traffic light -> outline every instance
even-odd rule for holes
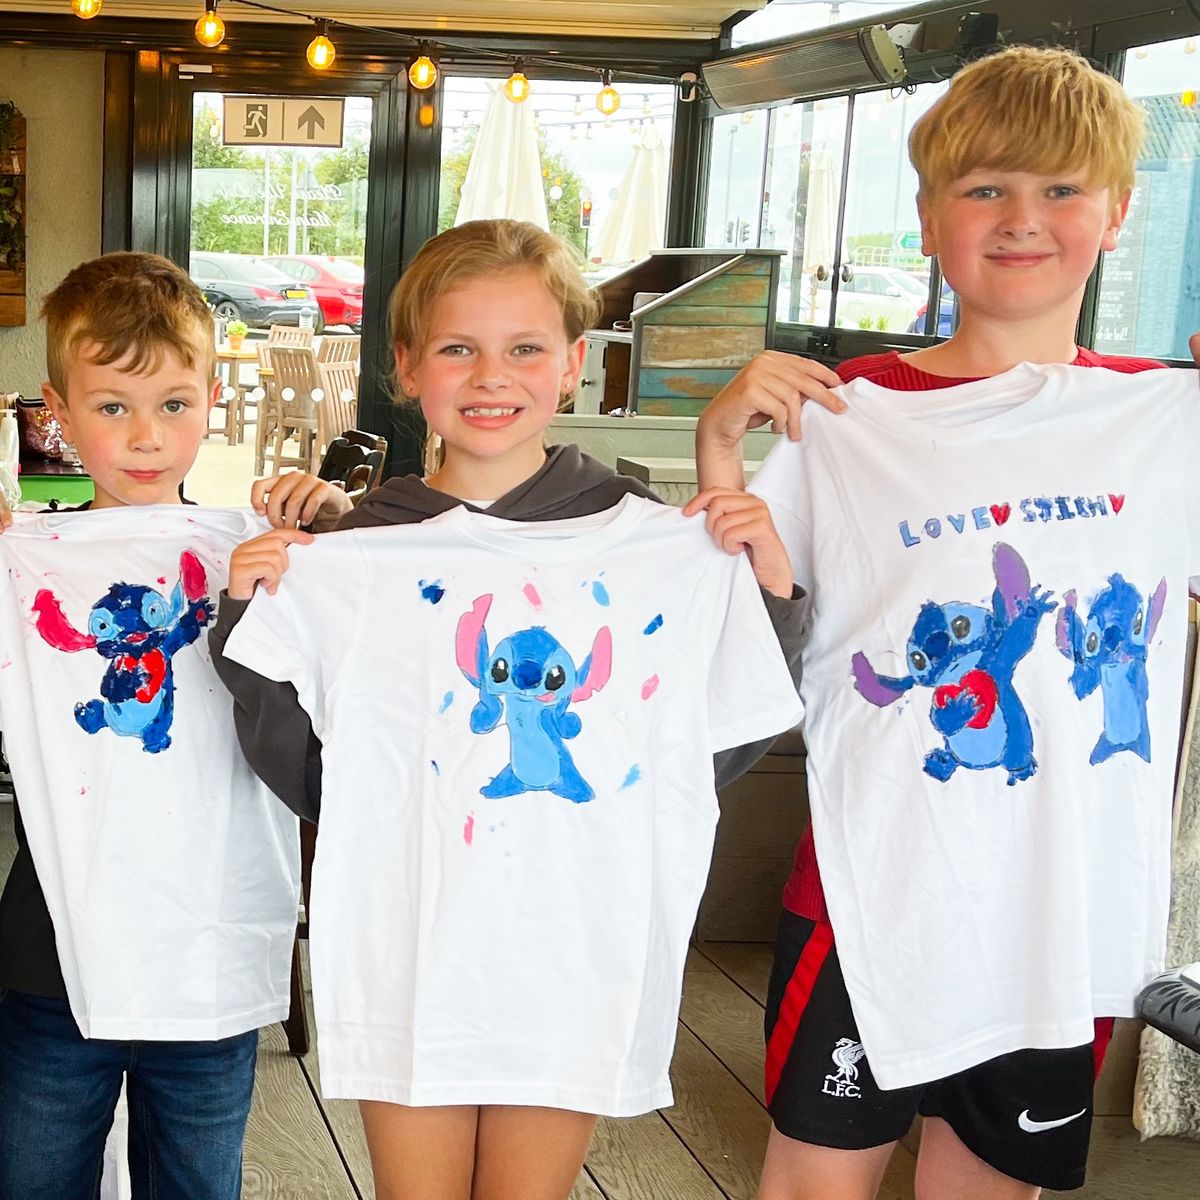
[[[580,227],[585,229],[590,227],[593,207],[593,202],[589,199],[582,199],[580,206]]]

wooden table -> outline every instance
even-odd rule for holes
[[[223,386],[232,386],[236,395],[228,401],[220,400],[225,406],[225,431],[227,443],[231,445],[238,444],[241,439],[245,392],[249,390],[240,380],[240,368],[247,363],[258,364],[257,342],[249,342],[235,348],[226,343],[216,346],[216,359],[218,374],[223,379]]]

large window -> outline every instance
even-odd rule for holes
[[[922,255],[916,203],[917,178],[908,160],[907,143],[912,126],[944,92],[948,84],[937,83],[906,91],[866,93],[853,99],[835,98],[740,114],[722,114],[713,119],[705,221],[705,244],[718,247],[769,246],[784,250],[777,315],[781,321],[892,334],[941,332],[940,316],[929,314],[930,266]],[[843,205],[841,193],[848,121],[851,125],[847,191]]]
[[[1142,106],[1146,115],[1146,139],[1129,211],[1116,251],[1106,256],[1102,265],[1094,344],[1099,351],[1162,358],[1189,358],[1188,336],[1200,329],[1200,102],[1200,56],[1197,39],[1190,38],[1131,49],[1126,56],[1124,82],[1127,90]]]
[[[595,83],[534,79],[528,99],[516,104],[504,95],[503,80],[451,77],[445,84],[439,231],[473,218],[511,217],[534,221],[574,244],[586,261],[590,280],[598,282],[663,245],[665,225],[675,89],[668,85],[620,84],[621,105],[608,117],[597,110]]]

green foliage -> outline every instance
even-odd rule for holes
[[[227,323],[226,328],[226,336],[243,337],[248,333],[248,327],[246,323],[240,320],[234,320]]]
[[[23,267],[25,259],[25,237],[23,195],[23,182],[19,176],[0,173],[0,268],[18,271]],[[0,166],[5,165],[3,161],[16,144],[15,120],[18,114],[15,104],[11,102],[0,102]]]

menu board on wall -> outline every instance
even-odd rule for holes
[[[1097,349],[1110,354],[1135,354],[1151,182],[1151,173],[1138,171],[1126,218],[1115,250],[1106,255],[1103,263],[1097,312],[1095,342]]]
[[[11,102],[0,101],[0,326],[18,326],[26,324],[26,244],[25,229],[26,119]]]

